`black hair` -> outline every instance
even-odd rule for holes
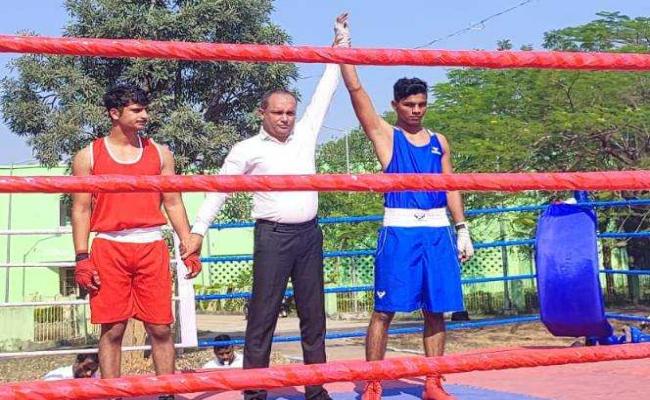
[[[399,101],[403,99],[412,95],[419,94],[423,94],[428,95],[428,90],[427,83],[419,78],[400,78],[394,85],[394,100]]]
[[[76,361],[77,363],[81,363],[88,359],[90,359],[94,362],[98,364],[99,362],[99,357],[97,353],[82,353],[76,355]]]
[[[230,341],[232,340],[230,336],[226,334],[220,334],[214,338],[214,341],[220,342],[225,341]],[[215,351],[219,349],[226,349],[232,347],[232,345],[216,345],[213,347],[214,351]]]
[[[150,100],[146,92],[139,87],[131,84],[118,84],[108,89],[103,98],[104,105],[107,110],[118,109],[134,104],[145,106],[149,105]]]
[[[277,89],[273,89],[268,91],[263,94],[261,102],[261,107],[264,111],[268,106],[268,102],[270,97],[275,94],[283,94],[292,96],[296,101],[297,103],[298,101],[296,94],[286,89],[279,88]]]

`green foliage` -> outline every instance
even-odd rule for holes
[[[222,210],[218,218],[220,220],[232,222],[233,221],[245,221],[250,219],[252,208],[252,197],[250,193],[235,193],[226,201]]]
[[[603,51],[647,52],[650,45],[650,17],[638,17],[633,19],[618,12],[601,12],[596,14],[601,18],[581,26],[565,28],[548,32],[544,34],[544,47],[552,50]]]
[[[436,85],[433,89],[434,98],[426,123],[446,133],[457,151],[470,157],[463,167],[476,171],[602,170],[611,169],[647,168],[649,161],[650,73],[553,71],[547,70],[470,70],[458,69],[448,73],[448,82]],[[545,47],[552,50],[611,51],[649,52],[650,18],[631,18],[615,13],[599,13],[603,18],[581,26],[562,29],[545,34]],[[511,42],[501,40],[502,46]]]
[[[272,88],[287,86],[296,76],[295,66],[288,64],[197,62],[162,60],[43,56],[25,55],[10,63],[17,77],[2,79],[0,106],[4,119],[13,132],[27,139],[39,161],[46,165],[53,165],[65,160],[92,140],[106,133],[109,127],[100,99],[106,88],[118,82],[134,82],[145,88],[155,98],[150,108],[151,121],[145,133],[161,143],[167,144],[176,155],[178,171],[201,172],[218,168],[233,143],[256,132],[255,111],[262,93]],[[64,31],[65,36],[241,43],[282,44],[289,40],[288,34],[268,19],[273,6],[270,0],[66,0],[66,6],[71,18]]]
[[[346,147],[345,138],[325,143],[319,149],[317,159],[317,168],[319,173],[376,173],[382,170],[376,158],[373,148],[363,132],[359,130],[353,130],[347,137],[348,144],[347,148],[349,157],[346,157]],[[319,201],[319,214],[327,216],[345,216],[381,214],[383,207],[383,199],[381,194],[365,192],[357,192],[343,193],[330,192],[320,194]],[[374,240],[378,226],[378,223],[359,223],[357,224],[344,224],[328,225],[324,227],[325,248],[329,250],[341,250],[375,248]]]

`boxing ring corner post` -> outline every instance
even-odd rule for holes
[[[195,294],[192,279],[186,279],[185,276],[188,272],[180,256],[180,240],[175,231],[173,235],[174,255],[176,270],[176,275],[179,300],[176,317],[180,319],[181,347],[198,347],[197,328],[195,306]]]

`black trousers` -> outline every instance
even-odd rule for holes
[[[325,342],[326,322],[324,306],[323,249],[323,238],[321,230],[315,219],[301,224],[284,224],[261,220],[256,221],[254,233],[254,255],[252,296],[249,303],[244,352],[244,369],[269,367],[272,339],[276,326],[281,303],[290,278],[293,286],[295,304],[300,322],[301,340],[304,363],[309,364],[326,363]],[[328,394],[322,386],[307,386],[305,395],[306,399],[329,399]],[[245,390],[244,395],[245,400],[266,399],[267,393],[262,390]]]

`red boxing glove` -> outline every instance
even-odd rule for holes
[[[186,276],[187,280],[195,277],[200,273],[202,269],[202,265],[199,256],[196,254],[192,254],[183,260],[184,264],[188,270],[189,273]]]
[[[75,272],[75,282],[80,286],[85,289],[89,291],[95,291],[99,289],[99,276],[95,267],[91,262],[90,258],[86,257],[87,258],[78,259],[76,263]]]

